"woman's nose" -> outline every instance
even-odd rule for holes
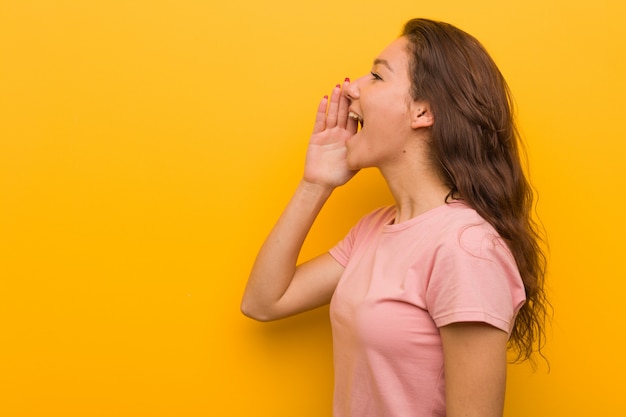
[[[359,91],[357,81],[359,80],[355,80],[355,81],[349,83],[348,86],[343,89],[343,95],[350,100],[355,100],[359,98]]]

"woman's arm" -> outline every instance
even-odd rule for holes
[[[508,336],[504,331],[484,323],[474,322],[448,324],[440,328],[443,348],[446,386],[446,409],[448,417],[502,417],[503,413],[506,381],[506,355]]]
[[[327,189],[302,181],[292,198],[260,250],[249,277],[240,309],[246,316],[262,321],[275,320],[323,305],[329,301],[337,281],[343,269],[330,255],[326,254],[296,267],[296,263],[300,250],[308,232],[321,208],[332,190]]]
[[[314,221],[334,189],[346,183],[356,173],[348,169],[346,162],[345,140],[356,133],[356,122],[348,117],[349,100],[341,95],[340,85],[333,89],[330,99],[326,97],[321,101],[317,112],[314,129],[309,144],[303,177],[290,201],[260,250],[248,280],[241,306],[242,312],[249,317],[262,321],[275,320],[320,306],[329,302],[343,267],[327,253],[297,267],[297,259],[305,239]]]

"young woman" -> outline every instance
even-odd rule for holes
[[[258,254],[242,302],[243,313],[261,321],[278,319],[330,303],[335,369],[334,417],[501,416],[503,411],[508,346],[515,349],[520,360],[529,359],[541,335],[546,302],[543,290],[544,259],[531,215],[532,193],[521,167],[517,137],[507,83],[478,40],[450,24],[415,18],[405,25],[402,36],[391,43],[374,61],[371,73],[351,83],[348,79],[320,102],[308,150],[303,177],[292,198]],[[363,218],[339,244],[323,255],[297,266],[297,257],[312,223],[335,188],[348,182],[359,169],[376,166],[389,186],[396,205],[379,209]]]

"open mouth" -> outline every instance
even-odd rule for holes
[[[357,121],[359,128],[362,128],[363,126],[363,118],[359,115],[356,113],[352,111],[350,111],[348,115],[351,118]]]

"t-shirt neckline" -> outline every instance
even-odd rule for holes
[[[427,210],[427,211],[400,223],[394,223],[396,215],[396,208],[393,206],[388,220],[383,227],[383,232],[389,233],[394,232],[398,232],[429,220],[457,205],[462,203],[458,201],[451,201]]]

